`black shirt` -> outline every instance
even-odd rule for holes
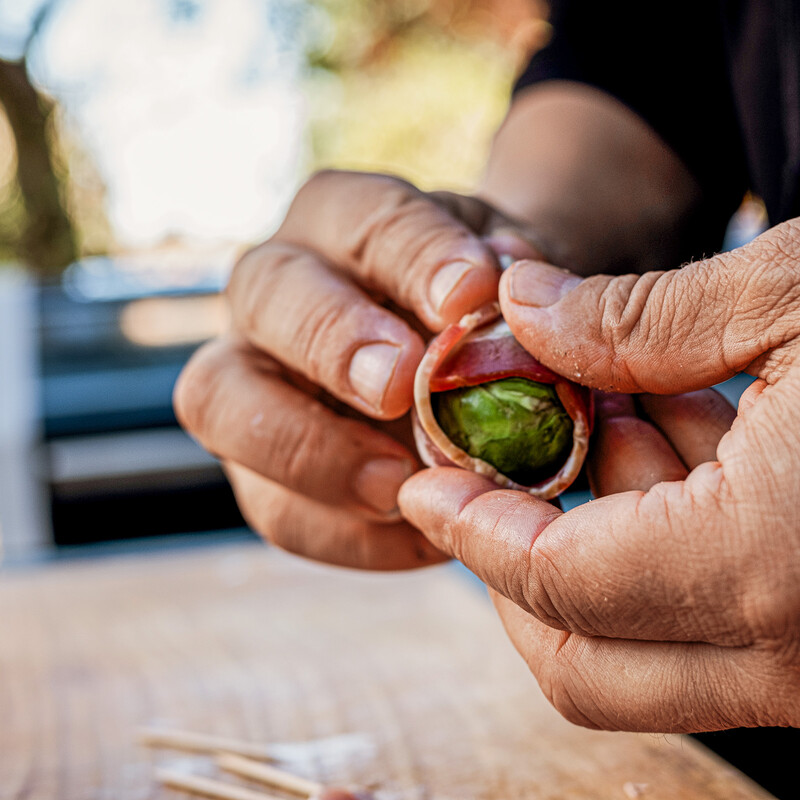
[[[532,60],[517,84],[518,89],[549,78],[575,80],[608,91],[643,117],[680,156],[699,182],[717,235],[749,189],[764,199],[771,224],[800,215],[800,4],[792,0],[675,0],[665,3],[650,3],[639,0],[553,0],[551,6],[552,40]]]

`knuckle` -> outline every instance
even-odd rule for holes
[[[367,281],[380,282],[391,281],[400,298],[406,301],[416,301],[420,292],[420,276],[427,276],[431,269],[446,260],[461,242],[469,241],[471,233],[446,210],[410,184],[399,184],[387,188],[376,209],[365,218],[354,239],[350,250],[352,259],[360,263],[363,276]],[[392,273],[386,274],[386,263],[392,263]]]
[[[607,359],[613,386],[652,384],[652,353],[670,347],[681,350],[685,343],[707,338],[706,334],[719,327],[720,316],[728,313],[729,302],[720,301],[719,295],[726,292],[725,280],[719,280],[721,259],[715,258],[697,262],[678,270],[649,272],[642,275],[626,275],[613,278],[588,279],[604,281],[598,294],[598,306],[600,317],[601,347]]]
[[[564,654],[570,651],[579,652],[583,644],[575,645],[573,636],[565,633],[543,675],[538,677],[540,686],[547,700],[560,715],[569,722],[578,726],[596,730],[607,729],[614,729],[600,709],[596,701],[592,699],[592,692],[583,679],[579,678],[571,662]]]
[[[797,585],[797,577],[794,571],[777,568],[766,575],[760,574],[748,581],[741,591],[743,613],[748,629],[757,640],[778,643],[783,653],[791,653],[800,669],[800,589]],[[795,649],[791,650],[792,643]]]
[[[316,465],[327,462],[326,454],[330,424],[324,409],[310,406],[301,425],[286,426],[284,436],[276,444],[274,451],[276,467],[276,480],[290,488],[302,491],[313,490],[316,486],[315,477],[317,473]],[[328,475],[326,481],[330,484],[332,476]]]
[[[262,266],[264,253],[270,242],[265,242],[257,246],[249,249],[239,256],[231,272],[225,291],[226,296],[230,302],[237,298],[241,292],[242,284],[247,284],[252,273],[260,271]]]
[[[345,173],[343,171],[331,168],[323,168],[312,173],[305,181],[297,192],[287,214],[287,221],[291,220],[298,208],[305,205],[306,202],[318,195],[326,192],[331,183],[341,180]]]
[[[482,492],[468,498],[453,517],[444,522],[447,545],[455,559],[479,568],[484,557],[484,545],[469,533],[477,529],[486,529],[486,534],[482,541],[504,540],[506,527],[512,530],[516,527],[515,522],[524,501],[524,496],[517,492],[506,490],[496,490],[489,492]],[[500,586],[496,587],[507,597],[522,605],[522,587],[529,579],[524,559],[509,558],[494,563],[493,578]],[[496,552],[502,553],[505,549],[501,546]]]
[[[537,592],[532,589],[532,565],[529,552],[528,557],[512,562],[507,565],[504,577],[505,582],[501,589],[503,594],[525,610],[527,610],[539,619],[549,624],[554,620],[554,616],[543,614],[543,605],[540,601]],[[539,578],[537,574],[537,583]],[[536,587],[541,590],[540,586]]]
[[[398,237],[409,225],[411,220],[418,218],[424,208],[430,211],[432,205],[421,192],[409,184],[389,179],[383,187],[377,204],[363,220],[361,225],[357,227],[349,249],[351,258],[362,263],[365,277],[369,278],[373,277],[379,257],[386,248],[388,243],[396,242]]]
[[[561,629],[568,629],[574,632],[588,634],[587,626],[580,623],[580,618],[569,598],[568,585],[560,571],[559,565],[562,555],[550,544],[537,541],[529,551],[525,567],[526,577],[522,584],[525,590],[524,601],[536,617],[549,626]]]
[[[334,294],[329,294],[318,297],[315,303],[310,303],[301,315],[295,320],[293,333],[295,347],[301,363],[297,365],[312,381],[340,375],[348,345],[336,331],[346,331],[352,310],[352,303],[343,302],[342,298]]]
[[[465,230],[458,230],[450,219],[432,220],[428,207],[416,218],[410,217],[403,221],[408,230],[399,230],[401,240],[413,243],[403,249],[398,276],[398,290],[401,296],[411,301],[424,302],[429,290],[428,284],[431,271],[447,260],[448,255],[462,242],[467,243],[471,235]]]
[[[795,224],[778,226],[738,253],[734,264],[743,276],[738,286],[735,297],[738,321],[738,339],[752,339],[754,332],[760,332],[759,347],[766,349],[783,343],[789,338],[797,335],[800,324],[800,273],[797,268],[800,257],[800,228]]]
[[[370,306],[356,299],[332,273],[324,273],[322,285],[319,262],[313,254],[288,244],[275,242],[269,244],[269,251],[256,256],[258,261],[240,262],[238,285],[231,290],[237,326],[247,332],[257,332],[258,346],[283,359],[286,364],[316,382],[322,382],[330,388],[342,388],[353,347],[359,341],[358,333],[368,327],[373,318],[366,311]],[[309,293],[303,288],[313,284],[322,290]]]
[[[271,300],[277,296],[282,282],[290,271],[302,267],[303,263],[313,258],[294,247],[273,241],[269,241],[243,254],[234,268],[226,292],[228,300],[234,311],[234,320],[237,327],[246,331],[251,331],[260,327],[260,321],[270,316]]]
[[[229,292],[238,285],[241,273],[250,271],[260,263],[264,249],[269,245],[270,240],[247,249],[239,255],[233,267],[226,289]]]
[[[540,548],[534,547],[531,552],[531,563],[528,567],[528,580],[525,586],[527,590],[525,599],[535,616],[551,627],[568,631],[583,637],[593,637],[601,634],[602,616],[597,609],[593,608],[590,598],[585,594],[578,600],[575,595],[574,582],[569,580],[565,573],[574,572],[574,566],[567,564],[568,554],[563,546],[556,547],[544,542]],[[533,559],[537,561],[533,569]],[[530,579],[535,574],[535,580]]]
[[[561,716],[572,724],[592,730],[610,730],[610,726],[595,722],[591,714],[585,711],[582,703],[577,700],[574,692],[568,684],[562,682],[549,699],[552,705]]]
[[[636,287],[642,285],[642,278],[630,275],[606,279],[599,296],[598,303],[602,325],[601,329],[608,337],[610,346],[616,350],[626,346],[634,331],[639,327],[645,308],[646,294],[641,291],[635,291]],[[590,278],[589,281],[598,280]]]
[[[462,563],[468,563],[465,555],[464,546],[464,541],[461,532],[463,525],[461,518],[465,512],[466,506],[462,512],[454,517],[443,520],[439,537],[438,538],[438,546],[451,557]]]
[[[679,280],[683,276],[678,272],[661,273],[644,276],[637,281],[628,299],[623,315],[625,322],[623,328],[627,333],[627,343],[638,351],[664,346],[678,337],[682,337],[695,325],[699,312],[697,292],[688,290],[686,281]]]
[[[652,282],[653,272],[643,276],[627,275],[605,280],[598,297],[597,305],[600,323],[599,330],[601,339],[599,343],[608,361],[611,387],[615,386],[636,383],[633,373],[633,361],[639,349],[640,344],[651,335],[644,323],[649,292],[649,286]]]

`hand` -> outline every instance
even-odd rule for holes
[[[507,220],[479,200],[444,193],[424,194],[403,181],[383,176],[328,172],[314,176],[298,195],[276,236],[245,255],[235,268],[228,290],[234,331],[202,348],[189,363],[176,386],[175,405],[180,422],[208,449],[221,457],[245,518],[267,539],[290,551],[335,564],[376,569],[399,569],[431,564],[446,558],[398,515],[398,487],[417,467],[407,414],[412,402],[413,377],[429,334],[496,296],[499,273],[496,253],[540,257]]]
[[[706,392],[682,398],[641,398],[651,425],[631,417],[631,400],[604,398],[593,478],[598,493],[609,495],[565,513],[524,494],[494,490],[484,479],[453,470],[429,470],[407,481],[400,498],[402,511],[440,549],[461,559],[492,587],[507,630],[552,702],[569,720],[589,727],[646,731],[694,732],[740,726],[800,725],[800,237],[800,220],[775,227],[748,246],[678,270],[634,276],[578,278],[543,264],[519,263],[503,276],[500,293],[504,314],[519,340],[542,362],[566,376],[598,388],[620,392],[691,392],[746,370],[759,378],[744,394],[730,432],[723,405]]]

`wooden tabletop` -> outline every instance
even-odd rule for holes
[[[406,575],[366,575],[309,564],[258,545],[241,544],[153,555],[61,563],[0,574],[0,800],[180,800],[181,794],[153,783],[155,764],[206,771],[205,758],[144,749],[134,741],[138,725],[156,724],[280,745],[287,766],[314,779],[376,787],[379,800],[499,800],[611,798],[744,800],[769,796],[694,742],[683,737],[598,733],[572,726],[554,713],[505,637],[481,589],[448,566]]]

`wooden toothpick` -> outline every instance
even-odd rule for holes
[[[211,798],[222,800],[284,800],[277,796],[199,776],[189,775],[169,770],[156,770],[156,779],[161,783],[170,787]]]
[[[151,728],[144,728],[139,731],[139,742],[150,747],[163,747],[188,752],[211,754],[224,753],[231,753],[262,761],[271,761],[276,759],[268,746],[234,739],[190,732],[186,731]]]
[[[327,787],[320,783],[294,775],[259,762],[276,760],[274,752],[267,746],[227,738],[176,730],[145,728],[139,731],[139,739],[142,744],[153,747],[165,747],[193,753],[211,754],[217,756],[217,765],[222,769],[284,791],[293,793],[309,800],[372,800],[373,796],[366,792]],[[157,779],[166,785],[204,796],[224,800],[286,800],[273,795],[207,778],[163,769],[156,772]]]
[[[260,783],[305,797],[309,797],[321,794],[325,788],[322,784],[284,771],[268,765],[234,754],[225,753],[217,757],[217,765],[224,770],[251,779]]]

